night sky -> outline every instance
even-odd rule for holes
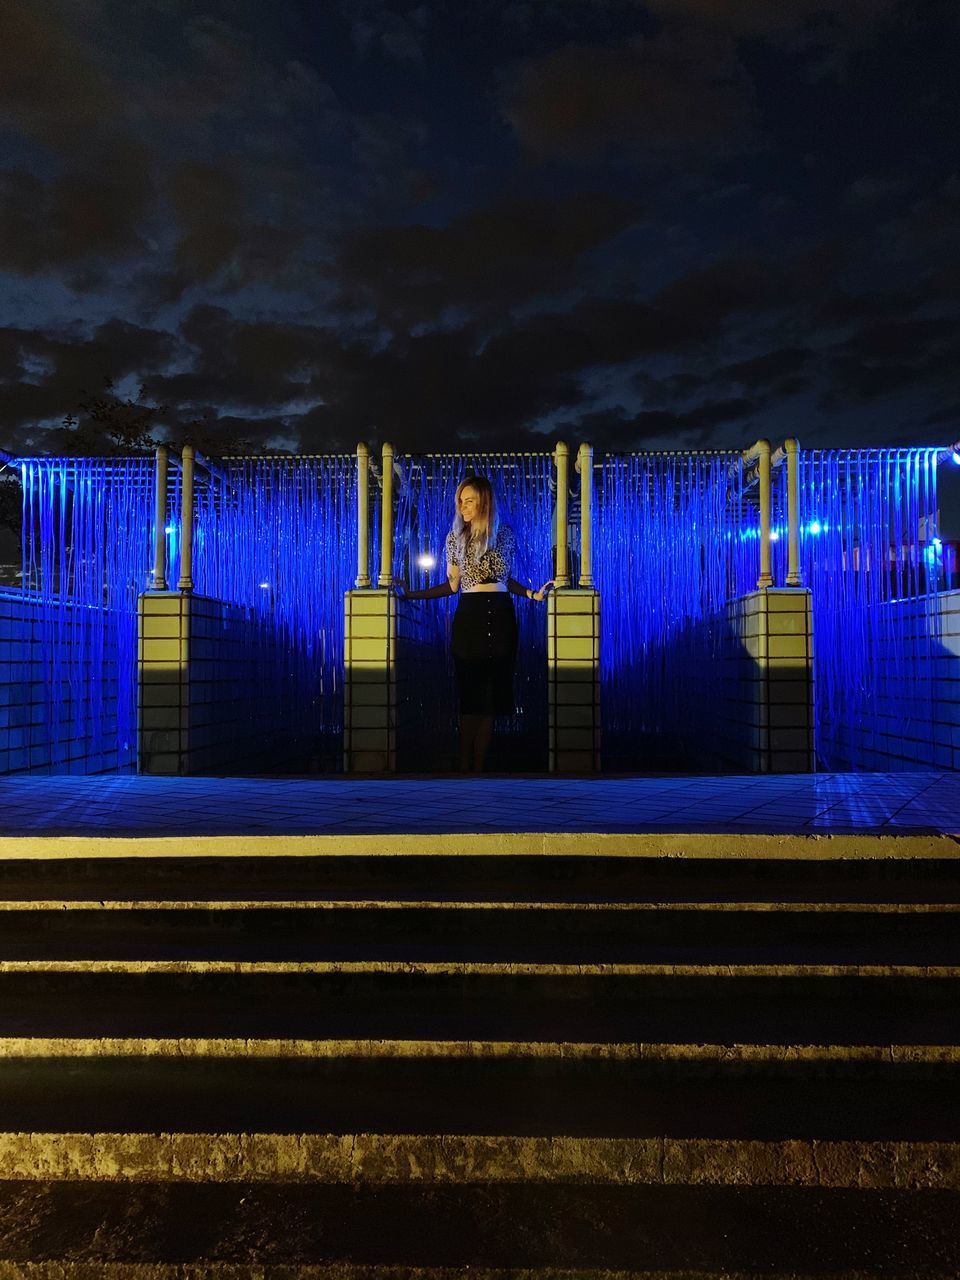
[[[158,419],[172,438],[196,421],[223,454],[242,448],[327,452],[390,439],[400,448],[549,448],[558,437],[606,448],[727,447],[797,434],[807,446],[953,442],[960,434],[960,12],[956,0],[455,0],[398,4],[374,0],[3,0],[0,29],[0,444],[16,453],[45,452],[64,416],[111,377],[118,393],[168,407]]]

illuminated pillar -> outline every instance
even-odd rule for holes
[[[555,583],[558,589],[570,586],[568,547],[568,496],[569,474],[569,449],[565,442],[558,442],[555,448],[554,455],[557,472],[556,505],[556,560]]]
[[[167,446],[159,445],[156,450],[155,538],[155,553],[153,583],[153,589],[159,591],[167,591],[166,572],[167,568],[166,549],[166,516],[168,477],[168,462],[169,452]]]
[[[193,549],[193,505],[195,450],[193,446],[187,445],[182,450],[182,482],[180,575],[177,588],[181,591],[191,591],[193,587],[192,567]]]
[[[760,571],[757,583],[757,589],[765,589],[773,586],[772,567],[771,520],[771,488],[772,484],[771,447],[769,440],[762,439],[757,442],[759,461],[760,548]]]
[[[785,440],[785,448],[787,459],[788,543],[788,570],[786,580],[786,586],[797,587],[803,585],[799,554],[799,442],[795,437]]]
[[[357,554],[357,574],[354,585],[358,588],[370,588],[371,582],[369,571],[369,467],[370,449],[364,442],[357,445],[357,531],[358,535]]]
[[[385,443],[382,448],[381,539],[381,558],[378,587],[387,588],[392,587],[393,519],[393,484],[394,450],[391,444]]]
[[[592,560],[592,506],[593,484],[593,447],[585,443],[581,443],[578,453],[577,468],[580,474],[581,494],[581,544],[579,586],[583,588],[593,587]]]

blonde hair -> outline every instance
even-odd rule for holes
[[[482,554],[496,543],[499,521],[496,499],[490,482],[484,477],[472,475],[463,479],[457,487],[455,498],[455,513],[452,530],[459,547],[465,552],[467,540],[467,526],[460,513],[460,499],[462,491],[467,487],[473,488],[477,493],[479,500],[479,517],[470,523],[469,539],[471,543],[477,544],[478,554]],[[482,527],[478,527],[482,520]]]

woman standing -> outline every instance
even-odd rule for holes
[[[493,735],[494,717],[514,714],[513,678],[517,644],[517,623],[509,593],[540,601],[553,584],[547,581],[537,592],[511,578],[515,546],[514,531],[499,521],[493,489],[486,477],[472,476],[462,481],[456,490],[454,523],[446,539],[446,582],[435,587],[406,593],[408,599],[436,598],[460,592],[452,630],[452,652],[456,669],[460,708],[460,770],[481,772]]]

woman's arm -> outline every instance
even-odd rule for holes
[[[514,594],[528,599],[542,601],[544,597],[554,584],[553,580],[548,581],[539,590],[535,591],[530,587],[521,584],[513,578],[509,578],[507,582],[508,590]]]
[[[410,600],[422,600],[436,598],[441,598],[456,594],[449,580],[431,587],[417,590],[407,590],[403,587],[403,598]]]

